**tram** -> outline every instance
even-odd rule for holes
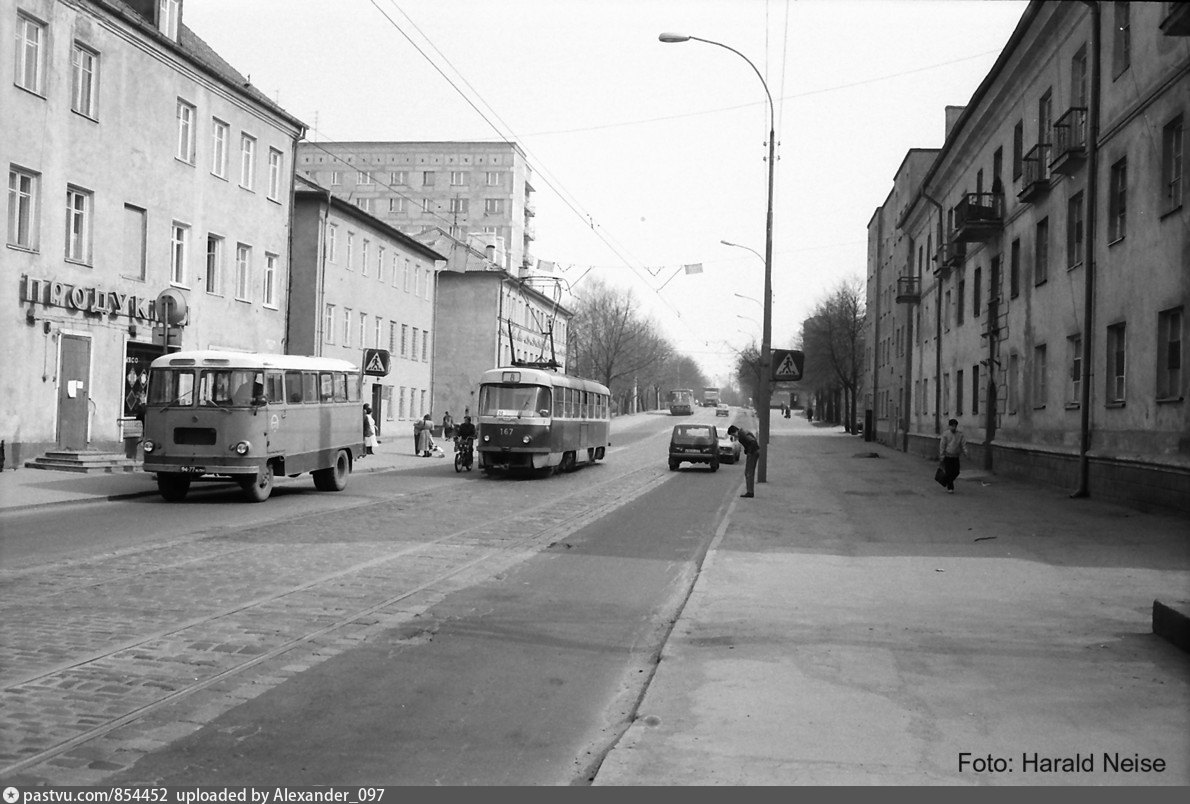
[[[610,444],[610,393],[607,387],[599,383],[538,368],[513,367],[487,370],[481,378],[478,406],[479,425],[477,446],[481,470],[486,473],[496,470],[528,470],[547,475],[557,471],[569,471],[583,463],[591,464],[603,459]]]
[[[159,491],[166,500],[177,501],[185,498],[193,480],[229,477],[237,481],[250,501],[262,502],[271,495],[275,477],[311,472],[317,490],[338,491],[345,487],[354,460],[364,453],[360,369],[348,361],[327,358],[198,350],[171,353],[155,359],[150,366],[143,439],[144,471],[155,473]]]
[[[668,392],[668,405],[671,415],[693,415],[695,400],[693,389],[673,389]]]

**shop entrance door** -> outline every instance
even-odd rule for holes
[[[62,449],[81,450],[87,447],[90,388],[90,356],[91,346],[90,339],[63,334],[61,338],[61,359],[58,390],[58,444]]]

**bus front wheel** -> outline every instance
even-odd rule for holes
[[[192,479],[185,475],[169,473],[158,473],[156,477],[159,491],[164,499],[171,502],[180,501],[186,497]]]
[[[239,481],[247,499],[252,502],[263,502],[270,496],[274,483],[274,472],[271,464],[265,464],[255,476],[250,476]]]
[[[340,450],[332,467],[316,470],[312,473],[316,489],[323,491],[341,491],[346,487],[348,477],[350,473],[350,462],[346,451]]]

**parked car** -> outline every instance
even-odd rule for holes
[[[674,426],[671,436],[668,461],[670,470],[677,470],[682,462],[709,464],[711,471],[717,471],[720,462],[718,447],[719,432],[714,425],[684,424]]]
[[[724,404],[720,404],[716,406],[716,416],[723,416],[725,417],[730,415],[730,411],[728,405]]]
[[[732,464],[736,463],[740,460],[742,453],[742,445],[734,437],[720,432],[718,439],[718,452],[720,462]]]

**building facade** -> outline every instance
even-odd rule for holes
[[[326,190],[299,176],[296,180],[291,264],[292,286],[290,291],[287,341],[293,353],[346,359],[362,367],[365,349],[387,350],[390,358],[388,375],[364,374],[363,399],[370,400],[378,429],[385,435],[387,426],[404,433],[397,423],[415,421],[432,412],[435,338],[436,267],[445,257]]]
[[[884,309],[895,276],[894,309],[882,332],[905,332],[905,369],[896,374],[877,339],[868,370],[902,406],[899,415],[875,398],[881,441],[896,441],[895,419],[903,424],[903,448],[936,455],[936,437],[950,417],[961,421],[978,463],[997,472],[1067,486],[1078,496],[1089,495],[1190,510],[1190,405],[1186,398],[1185,311],[1190,294],[1190,197],[1186,191],[1185,124],[1190,115],[1190,24],[1184,3],[1033,3],[1029,5],[1003,52],[966,107],[948,111],[947,139],[905,209],[878,216],[882,226],[895,219],[896,233],[870,261],[869,274]]]
[[[412,236],[434,227],[483,252],[490,245],[496,264],[515,275],[536,265],[530,246],[535,237],[532,172],[521,149],[514,143],[458,142],[309,142],[299,145],[298,169],[302,174],[392,226]]]
[[[438,274],[438,314],[441,322],[435,344],[435,403],[438,410],[450,412],[456,421],[461,421],[464,414],[475,411],[480,378],[484,371],[519,361],[555,361],[557,371],[565,373],[568,364],[566,350],[567,334],[572,312],[559,304],[545,287],[535,288],[532,282],[514,277],[504,270],[464,272],[443,271]]]
[[[289,224],[295,150],[305,126],[261,94],[182,23],[182,0],[0,0],[0,162],[7,168],[6,237],[0,260],[7,296],[0,322],[5,367],[0,373],[0,437],[6,441],[10,463],[17,465],[51,449],[109,449],[138,434],[135,416],[148,362],[167,348],[207,348],[284,352]]]

